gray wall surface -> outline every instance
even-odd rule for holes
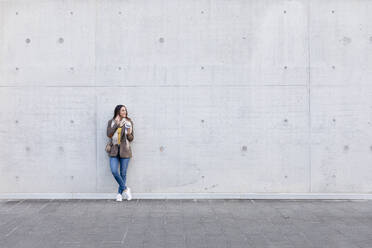
[[[92,1],[86,0],[54,1],[0,0],[0,197],[10,197],[21,193],[26,197],[36,194],[53,197],[60,195],[98,196],[117,192],[117,185],[110,171],[108,157],[104,150],[107,141],[106,126],[116,104],[125,104],[134,123],[133,157],[129,163],[127,183],[137,197],[166,196],[181,194],[212,196],[219,194],[231,195],[238,194],[327,194],[340,193],[367,194],[372,192],[372,14],[372,1],[360,0],[230,0],[174,0]]]

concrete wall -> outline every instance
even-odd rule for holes
[[[86,0],[54,1],[0,0],[0,197],[111,197],[118,189],[109,169],[108,158],[104,150],[106,126],[116,104],[125,104],[134,123],[135,138],[132,144],[134,156],[129,164],[127,182],[136,197],[259,197],[284,195],[298,197],[310,195],[343,194],[347,198],[355,194],[367,196],[372,192],[372,15],[372,1],[323,0],[212,0],[90,1]]]

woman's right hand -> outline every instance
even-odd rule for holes
[[[120,123],[120,119],[119,115],[117,115],[114,120],[115,120],[115,122],[118,126]]]

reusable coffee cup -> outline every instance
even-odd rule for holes
[[[131,126],[132,125],[128,122],[127,123],[126,121],[125,126],[128,130]]]

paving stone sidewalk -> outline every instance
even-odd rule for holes
[[[344,248],[372,248],[372,201],[278,200],[137,200],[118,202],[111,200],[0,200],[0,248],[14,248],[91,247],[113,248],[120,247],[142,248],[149,247],[192,248],[205,247],[216,248],[220,247],[295,248]]]

